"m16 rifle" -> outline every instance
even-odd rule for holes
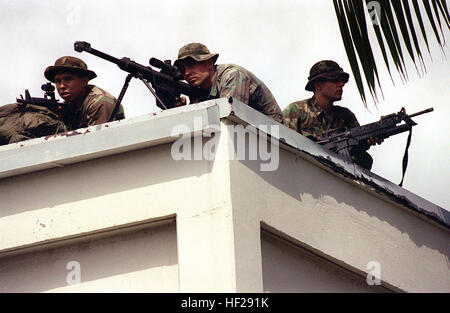
[[[157,106],[163,109],[169,109],[175,107],[175,98],[179,98],[182,93],[192,99],[202,99],[205,95],[205,91],[199,88],[192,87],[183,81],[183,75],[176,66],[171,65],[171,60],[162,61],[152,57],[149,61],[150,65],[160,69],[159,73],[151,67],[142,65],[125,57],[119,59],[91,47],[89,43],[81,41],[74,42],[74,50],[80,53],[84,51],[111,62],[119,66],[119,68],[129,73],[125,81],[125,83],[119,96],[113,113],[117,111],[130,81],[133,77],[142,80],[155,97]],[[147,83],[150,82],[151,86]]]
[[[63,108],[62,103],[55,99],[55,91],[54,93],[55,87],[49,82],[42,85],[40,89],[44,91],[44,98],[32,97],[27,89],[25,91],[25,98],[20,94],[20,98],[16,98],[16,102],[22,107],[24,107],[28,104],[36,105],[46,107],[52,111],[56,114],[61,118]]]
[[[324,132],[317,142],[326,148],[337,153],[349,162],[351,162],[350,149],[353,146],[357,146],[365,149],[369,149],[368,141],[376,138],[381,139],[385,139],[391,136],[404,132],[409,131],[409,134],[402,164],[403,168],[402,179],[399,185],[402,186],[403,180],[406,170],[408,159],[408,149],[410,144],[413,126],[418,125],[410,118],[433,111],[432,107],[410,115],[406,114],[405,110],[403,107],[398,113],[394,113],[386,116],[382,116],[379,121],[371,123],[361,126],[349,129],[335,129]]]

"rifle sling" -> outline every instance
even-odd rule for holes
[[[409,128],[409,133],[405,150],[402,163],[402,178],[400,184],[399,182],[399,186],[402,186],[406,170],[408,161],[408,150],[410,145],[412,134],[412,127]]]

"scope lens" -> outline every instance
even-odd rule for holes
[[[50,83],[45,83],[47,84],[43,84],[41,87],[41,90],[48,92],[49,91],[54,91],[55,89],[55,87]]]

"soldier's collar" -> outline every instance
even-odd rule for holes
[[[322,108],[315,98],[316,97],[312,97],[310,103],[310,105],[315,113],[316,111],[318,116],[318,114],[321,114],[326,115],[331,114],[332,111],[334,111],[335,106],[332,104],[330,109],[326,111]]]
[[[310,99],[309,104],[310,107],[312,113],[313,112],[316,117],[323,111],[319,104],[318,103],[314,96]]]

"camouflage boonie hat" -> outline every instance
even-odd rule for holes
[[[204,45],[200,43],[190,43],[180,48],[178,53],[178,57],[174,64],[175,66],[179,66],[182,61],[188,58],[192,58],[194,60],[199,62],[207,60],[213,58],[213,63],[215,63],[219,55],[220,54],[214,53],[216,54],[211,54],[208,48]]]
[[[55,62],[54,66],[50,66],[45,69],[44,75],[49,81],[54,82],[55,75],[59,72],[70,71],[79,72],[84,75],[88,76],[89,80],[98,76],[93,71],[89,70],[85,62],[78,58],[70,56],[64,56],[59,58]]]
[[[349,74],[343,71],[343,70],[336,62],[329,60],[322,60],[313,65],[310,71],[310,75],[308,78],[308,82],[304,88],[309,91],[314,91],[314,87],[313,82],[318,79],[321,78],[332,80],[339,80],[347,83],[349,78]]]

